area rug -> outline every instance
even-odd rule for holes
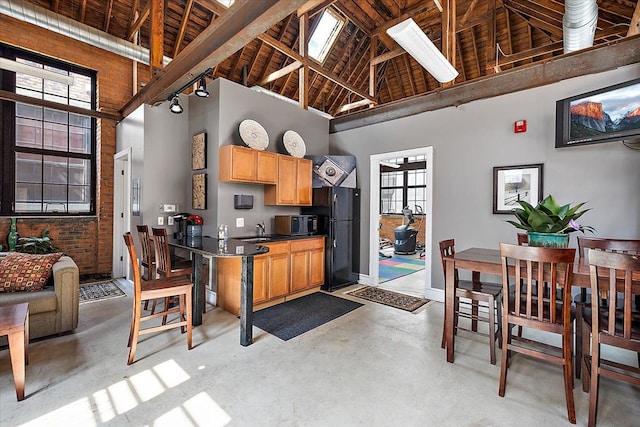
[[[410,312],[414,311],[430,301],[429,299],[415,297],[375,287],[366,286],[349,292],[349,294],[363,299],[386,305],[404,310]]]
[[[363,304],[343,298],[338,297],[322,292],[317,292],[292,300],[255,312],[253,325],[285,341],[289,340],[350,312],[362,306]]]
[[[121,290],[115,282],[111,280],[112,281],[99,282],[79,285],[79,298],[80,304],[91,303],[110,299],[119,298],[125,296],[125,292]]]
[[[379,283],[381,283],[414,273],[425,268],[425,263],[424,259],[403,258],[395,257],[390,257],[392,258],[380,259],[379,264]]]

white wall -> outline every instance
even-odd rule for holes
[[[369,200],[369,155],[427,146],[434,147],[434,176],[433,201],[433,233],[432,286],[442,288],[443,276],[437,245],[440,240],[454,237],[459,249],[476,246],[497,248],[500,241],[515,242],[516,229],[505,221],[510,215],[492,215],[492,167],[536,163],[544,163],[543,184],[544,195],[551,194],[561,203],[588,201],[587,207],[593,209],[582,217],[582,222],[597,228],[596,237],[640,238],[640,152],[625,148],[620,142],[559,149],[555,149],[555,101],[560,99],[640,77],[640,65],[635,64],[617,70],[563,81],[559,83],[493,98],[337,133],[330,135],[330,154],[355,154],[358,159],[358,177],[362,188],[361,247],[361,273],[368,272]],[[513,134],[514,121],[527,119],[527,133]],[[570,245],[575,246],[576,242],[573,236]]]

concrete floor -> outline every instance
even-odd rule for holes
[[[194,349],[187,352],[185,336],[174,330],[143,337],[133,366],[126,366],[128,329],[131,313],[131,296],[80,306],[80,324],[75,333],[32,343],[26,377],[26,400],[16,402],[8,350],[0,351],[0,426],[10,426],[432,426],[568,426],[561,368],[519,355],[511,363],[505,398],[498,397],[499,364],[489,365],[486,338],[461,332],[457,340],[455,364],[448,364],[440,345],[443,305],[435,302],[415,314],[362,300],[365,305],[348,314],[289,341],[285,342],[254,327],[254,344],[246,348],[239,345],[239,319],[221,310],[209,307],[203,325],[194,329]],[[627,426],[638,425],[640,388],[605,379],[602,383],[598,422],[600,426]],[[574,390],[578,425],[587,425],[588,397],[577,384]],[[621,356],[635,362],[635,354]]]

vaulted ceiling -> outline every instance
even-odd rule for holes
[[[564,1],[544,0],[309,0],[291,14],[273,24],[260,36],[242,41],[242,47],[217,61],[208,78],[222,77],[249,86],[259,86],[299,102],[302,89],[307,105],[335,116],[369,107],[365,105],[343,112],[341,107],[367,98],[380,105],[433,91],[443,87],[385,33],[389,27],[411,16],[438,47],[442,47],[443,34],[450,28],[448,40],[453,44],[445,50],[460,75],[450,85],[459,85],[499,72],[503,72],[562,55]],[[24,0],[115,36],[150,48],[151,22],[152,0]],[[228,9],[216,0],[165,0],[161,19],[162,39],[162,53],[169,58],[176,58],[209,27],[224,19]],[[346,21],[323,64],[309,61],[307,85],[300,89],[299,78],[300,66],[306,57],[299,54],[300,29],[306,12],[309,18],[307,33],[311,35],[325,8],[330,8]],[[637,0],[598,0],[598,18],[594,45],[637,34],[639,14]],[[455,17],[449,25],[443,28],[443,17]],[[246,8],[252,7],[251,1],[243,1]],[[282,0],[281,4],[286,7],[288,0]]]

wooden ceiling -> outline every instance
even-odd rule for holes
[[[331,8],[347,20],[323,64],[310,62],[305,102],[309,106],[336,116],[369,107],[366,105],[343,111],[342,106],[369,98],[381,105],[433,91],[443,87],[384,32],[393,25],[411,16],[439,48],[442,44],[443,17],[455,16],[449,27],[451,45],[445,52],[460,74],[453,82],[445,85],[458,85],[499,72],[503,72],[562,55],[562,22],[565,1],[549,0],[311,0],[294,13],[279,21],[258,38],[247,40],[243,47],[217,63],[209,77],[220,77],[252,87],[258,85],[300,103],[298,59],[307,58],[299,55],[300,24],[307,10],[309,18],[308,34],[312,32],[325,8]],[[151,0],[27,0],[32,3],[120,38],[138,43],[149,49],[151,28]],[[165,56],[175,58],[206,29],[223,16],[228,10],[215,0],[165,0],[162,21],[162,51]],[[637,34],[639,16],[637,0],[598,0],[599,13],[595,41],[595,45]],[[269,75],[283,69],[288,72],[271,81]]]

